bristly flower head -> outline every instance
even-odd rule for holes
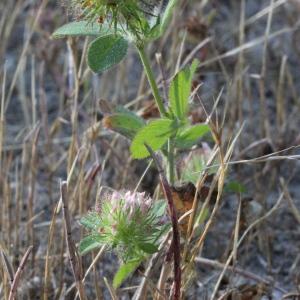
[[[71,0],[72,9],[77,12],[78,18],[90,21],[91,22],[97,22],[101,24],[107,22],[113,26],[117,30],[124,30],[135,36],[136,39],[145,36],[151,28],[153,22],[153,18],[158,19],[157,8],[160,1],[156,0]]]
[[[88,228],[91,232],[87,237],[83,239],[80,245],[80,249],[81,253],[85,253],[93,249],[103,245],[115,250],[122,261],[126,261],[143,257],[148,254],[151,254],[157,251],[157,244],[160,237],[165,231],[166,225],[162,223],[162,218],[165,213],[165,203],[159,201],[155,202],[149,197],[142,193],[127,191],[122,192],[114,192],[102,197],[95,211],[90,213],[81,220],[81,224]]]

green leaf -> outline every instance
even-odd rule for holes
[[[176,136],[175,140],[175,144],[177,148],[189,148],[196,144],[201,137],[202,137],[209,132],[210,132],[210,127],[206,124],[197,124],[199,125],[192,126],[182,131]]]
[[[146,243],[147,242],[143,243],[138,243],[138,247],[143,251],[148,254],[153,254],[157,252],[158,252],[158,248],[155,244],[151,243]]]
[[[89,229],[93,230],[97,230],[101,225],[101,219],[98,213],[96,212],[90,212],[85,216],[80,219],[80,224]]]
[[[200,155],[192,155],[183,171],[182,170],[181,180],[187,182],[191,182],[195,184],[196,184],[199,178],[199,173],[202,172],[206,165],[206,163],[204,157]]]
[[[148,33],[146,34],[145,39],[145,40],[149,42],[159,38],[161,35],[161,28],[160,17],[158,17],[156,23],[152,25]]]
[[[224,188],[225,192],[232,192],[242,194],[242,193],[246,193],[247,189],[246,188],[243,184],[240,183],[235,181],[230,181],[232,182],[227,183]]]
[[[114,288],[118,288],[131,273],[134,272],[137,267],[138,267],[142,260],[140,259],[134,259],[136,260],[132,260],[126,263],[121,266],[115,275],[113,281],[113,286]]]
[[[145,143],[152,148],[153,151],[156,151],[162,148],[167,141],[170,136],[174,134],[176,128],[174,128],[174,121],[169,119],[158,119],[151,122],[140,130],[134,138],[130,148],[131,152],[133,158],[140,159],[148,157],[150,155],[148,151],[145,146]]]
[[[209,213],[209,211],[210,213],[209,208],[206,207],[206,209],[205,207],[202,214],[199,213],[196,219],[195,226],[198,226],[202,224],[208,219]]]
[[[180,71],[174,78],[171,84],[169,92],[170,104],[172,110],[179,119],[182,120],[186,119],[188,111],[188,105],[189,97],[191,92],[192,84],[192,80],[195,72],[199,64],[199,60],[194,60],[191,67],[187,67]]]
[[[167,205],[166,201],[162,200],[159,200],[155,201],[153,206],[151,210],[151,212],[156,216],[154,217],[159,218],[161,217],[166,213],[166,209]]]
[[[175,8],[178,3],[178,0],[169,0],[166,8],[161,19],[160,30],[160,36],[165,32],[171,21],[173,13]]]
[[[128,41],[122,37],[118,35],[112,34],[107,35],[98,38],[91,43],[88,52],[88,64],[93,72],[98,73],[106,70],[112,67],[120,62],[126,56],[128,47]]]
[[[102,246],[103,244],[103,242],[100,234],[98,233],[94,233],[92,234],[87,236],[81,240],[79,247],[79,251],[81,255],[83,255],[89,252]]]
[[[136,135],[139,130],[145,126],[145,124],[144,120],[132,112],[128,110],[122,109],[118,109],[119,113],[115,113],[111,115],[104,117],[103,122],[104,126],[109,129],[121,134],[127,138],[132,139]]]
[[[108,25],[104,24],[93,23],[86,21],[76,21],[64,25],[56,30],[52,35],[53,38],[62,38],[68,36],[103,36],[114,32],[112,30]]]

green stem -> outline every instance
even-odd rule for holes
[[[139,53],[143,66],[151,87],[153,95],[155,99],[157,105],[160,112],[161,116],[165,117],[167,116],[167,112],[164,106],[163,101],[160,95],[158,88],[152,69],[148,58],[146,54],[143,46],[137,46],[137,49]]]
[[[162,117],[167,117],[167,112],[164,106],[162,98],[160,95],[158,88],[152,69],[148,58],[145,52],[145,50],[143,46],[137,46],[137,48],[146,74],[154,97],[161,116]],[[171,185],[173,185],[175,180],[174,161],[174,143],[173,138],[170,138],[168,142],[168,147],[167,156],[169,173],[168,175]]]

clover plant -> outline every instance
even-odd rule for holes
[[[145,51],[147,44],[161,37],[169,25],[178,0],[162,1],[148,0],[70,0],[70,4],[78,16],[78,20],[65,25],[56,30],[53,35],[54,39],[69,36],[89,36],[95,39],[89,45],[87,56],[87,64],[94,73],[100,73],[111,68],[121,62],[127,54],[128,45],[132,45],[137,50],[149,82],[155,100],[161,117],[147,122],[133,111],[120,107],[104,118],[103,125],[131,140],[130,152],[133,158],[138,159],[148,158],[150,154],[148,150],[160,151],[166,159],[169,180],[172,185],[176,179],[175,168],[176,152],[181,149],[188,149],[195,145],[202,136],[210,131],[209,125],[203,124],[191,125],[189,118],[189,103],[192,86],[193,78],[199,64],[197,60],[177,73],[170,82],[168,103],[164,103],[162,98],[148,57]],[[82,224],[89,229],[90,233],[80,244],[80,250],[83,254],[102,245],[115,249],[123,264],[115,278],[114,283],[117,287],[127,275],[134,270],[141,261],[158,250],[158,241],[166,227],[159,222],[163,214],[158,204],[154,204],[146,197],[138,193],[116,193],[106,199],[102,199],[101,209],[90,213],[81,220]]]

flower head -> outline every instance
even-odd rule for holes
[[[154,203],[153,200],[144,193],[127,191],[121,192],[115,191],[101,198],[100,203],[97,207],[97,211],[90,213],[80,221],[82,224],[90,229],[91,233],[82,241],[80,249],[83,253],[88,251],[100,245],[104,244],[116,250],[122,260],[127,261],[130,259],[143,257],[148,253],[152,253],[157,251],[157,243],[159,238],[166,228],[166,224],[162,223],[162,218],[165,213],[165,203],[159,201]]]
[[[158,15],[155,15],[155,9],[157,6],[157,0],[152,0],[148,1],[144,0],[71,0],[71,5],[80,19],[88,20],[91,22],[97,22],[101,24],[106,22],[114,26],[115,30],[123,30],[133,35],[137,38],[144,36],[149,32],[153,18],[157,19]]]

